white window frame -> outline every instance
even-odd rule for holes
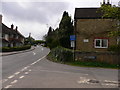
[[[5,39],[8,40],[9,39],[9,35],[7,34],[5,34]]]
[[[107,46],[106,47],[102,47],[102,40],[105,40],[103,39],[95,39],[94,42],[94,47],[97,48],[108,48],[108,39],[104,39],[107,40]],[[96,41],[99,40],[100,40],[100,46],[96,46]]]

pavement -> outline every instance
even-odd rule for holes
[[[5,88],[15,88],[15,90],[16,90],[16,88],[57,88],[118,88],[118,70],[112,69],[95,68],[85,67],[79,67],[71,66],[63,64],[52,62],[46,59],[46,57],[48,54],[50,50],[47,48],[43,48],[45,47],[38,46],[33,50],[28,52],[11,55],[5,56],[2,57],[2,87]],[[107,89],[110,90],[112,89]]]
[[[33,46],[32,45],[31,49],[20,51],[8,52],[3,52],[1,53],[0,51],[0,56],[6,56],[16,54],[27,52],[34,50],[36,48]]]

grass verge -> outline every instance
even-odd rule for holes
[[[55,59],[55,57],[50,54],[52,53],[49,53],[47,57],[48,60],[59,63],[64,64],[75,66],[84,67],[93,67],[106,68],[115,69],[119,69],[120,67],[119,65],[111,64],[101,62],[89,61],[74,61],[60,62],[59,59],[58,61],[56,57]]]

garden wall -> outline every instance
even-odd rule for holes
[[[75,54],[75,60],[82,61],[87,61],[85,60],[94,61],[105,62],[111,64],[116,64],[120,63],[120,54],[119,53],[107,52],[80,52],[76,51]]]

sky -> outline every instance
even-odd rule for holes
[[[3,18],[2,17],[2,22],[9,27],[11,27],[11,24],[13,24],[15,29],[16,25],[18,27],[18,31],[26,37],[30,36],[29,35],[30,32],[31,34],[31,36],[37,40],[42,40],[44,35],[47,34],[48,30],[48,29],[50,26],[55,29],[56,28],[57,28],[62,17],[63,12],[66,11],[67,11],[72,18],[73,21],[74,19],[74,14],[75,8],[88,7],[100,7],[100,3],[104,1],[102,0],[4,0],[0,1],[0,14],[2,14]],[[120,0],[110,0],[110,2],[114,5],[118,5],[118,3]],[[106,1],[107,3],[107,0]]]

